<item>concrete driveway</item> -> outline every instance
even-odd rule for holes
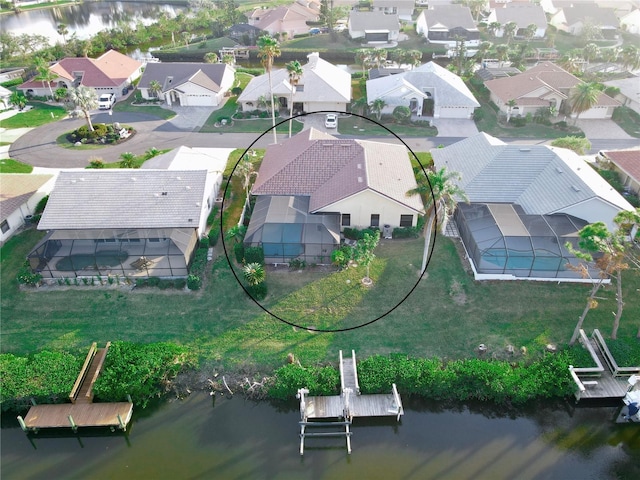
[[[432,120],[432,125],[438,129],[437,137],[469,137],[478,133],[478,130],[473,120],[469,119],[459,119],[440,118]]]
[[[156,129],[156,131],[174,132],[179,131],[192,132],[199,131],[213,112],[219,109],[221,107],[184,107],[174,105],[173,107],[165,107],[177,113],[176,116],[168,120]]]
[[[634,138],[629,135],[613,121],[609,119],[578,119],[576,124],[584,133],[587,139],[591,140],[593,139],[626,140]],[[574,121],[568,118],[568,123],[572,123]]]

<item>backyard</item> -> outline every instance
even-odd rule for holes
[[[315,333],[286,325],[263,312],[239,287],[222,254],[209,266],[204,290],[190,293],[175,290],[81,287],[42,287],[35,289],[18,289],[16,275],[27,253],[44,233],[31,229],[8,242],[1,249],[2,352],[26,354],[43,349],[69,349],[88,346],[92,341],[125,340],[139,342],[171,341],[191,346],[206,361],[229,368],[282,365],[290,351],[305,363],[333,361],[338,349],[355,349],[361,357],[377,353],[402,352],[421,357],[439,356],[445,358],[473,357],[480,342],[488,346],[490,356],[504,357],[506,345],[526,346],[531,355],[541,351],[547,343],[561,344],[567,341],[584,306],[589,286],[535,282],[475,282],[462,265],[456,242],[439,237],[427,273],[405,301],[383,318],[365,327],[337,333]],[[319,328],[340,328],[351,327],[373,320],[393,308],[416,284],[423,245],[422,239],[385,241],[376,250],[377,258],[372,266],[375,283],[369,291],[348,289],[346,281],[328,285],[326,273],[309,267],[302,270],[270,272],[267,278],[269,293],[263,305],[288,320]],[[626,273],[624,288],[627,300],[619,337],[635,337],[640,316],[640,302],[630,300],[640,286],[640,276]],[[588,331],[596,327],[607,333],[612,323],[610,311],[615,308],[615,290],[607,286],[601,293],[600,307],[590,312],[583,328]],[[354,271],[352,282],[363,273]]]

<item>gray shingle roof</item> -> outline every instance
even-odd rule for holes
[[[130,170],[99,170],[65,171],[60,173],[38,226],[39,230],[73,229],[125,228],[159,228],[198,227],[201,213],[207,171]]]
[[[551,214],[597,196],[604,201],[621,209],[627,209],[631,206],[600,176],[573,152],[544,145],[508,145],[484,133],[480,133],[443,149],[435,149],[431,152],[437,168],[445,167],[450,171],[458,171],[463,177],[458,183],[472,203],[507,203],[520,204],[527,214]]]
[[[548,23],[543,9],[540,5],[519,3],[517,4],[507,4],[503,7],[499,7],[495,9],[497,21],[503,25],[514,21],[518,26],[518,28],[525,28],[534,23],[539,28],[545,29]]]
[[[10,215],[31,198],[35,193],[41,187],[53,177],[53,175],[45,174],[0,174],[0,221],[6,220]]]
[[[349,15],[350,31],[388,30],[391,31],[399,31],[400,27],[398,16],[394,14],[392,15],[388,15],[381,12],[361,12],[352,10]]]
[[[429,29],[438,26],[439,28],[444,27],[450,30],[456,27],[461,27],[470,31],[477,31],[477,27],[471,14],[470,8],[462,5],[453,4],[455,5],[436,5],[422,12],[427,23]]]
[[[220,86],[226,71],[232,68],[225,64],[219,63],[169,63],[159,62],[157,63],[148,63],[138,85],[141,88],[148,88],[151,81],[157,81],[163,86],[163,92],[172,88],[176,88],[188,81],[190,81],[216,92],[220,91]]]

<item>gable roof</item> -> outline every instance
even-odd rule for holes
[[[450,5],[435,5],[426,10],[422,11],[421,15],[423,15],[427,23],[428,29],[449,30],[459,26],[469,31],[478,31],[477,27],[474,21],[469,7],[456,4]]]
[[[209,172],[223,173],[226,167],[229,156],[233,149],[227,148],[188,147],[184,145],[170,151],[147,160],[141,167],[141,169],[187,170],[205,170]]]
[[[377,30],[400,31],[400,26],[398,16],[397,14],[385,14],[381,12],[363,12],[352,10],[349,15],[349,27],[351,31],[366,31]]]
[[[308,54],[308,62],[302,66],[303,73],[299,79],[294,98],[295,102],[351,102],[351,77],[349,73],[320,58],[318,52]],[[238,102],[256,102],[262,96],[269,97],[269,79],[267,73],[259,76],[252,78],[238,98]],[[289,82],[289,76],[286,69],[277,69],[271,71],[271,76],[274,94],[289,96],[292,88]]]
[[[637,182],[640,182],[640,152],[639,148],[634,150],[628,150],[606,151],[603,152],[608,159],[630,177]]]
[[[321,133],[312,128],[304,131],[288,140],[268,147],[252,191],[254,195],[310,196],[309,211],[314,212],[362,191],[370,190],[420,213],[424,207],[418,196],[407,197],[406,192],[417,186],[406,148],[402,145],[351,139],[339,139],[327,134]]]
[[[26,202],[47,182],[53,177],[53,175],[43,174],[0,174],[0,222],[4,221],[22,205]]]
[[[542,6],[534,4],[521,4],[523,3],[513,4],[508,4],[495,8],[496,20],[503,25],[510,22],[515,22],[518,26],[518,28],[525,28],[534,23],[538,28],[545,29],[547,26],[547,21],[545,13]]]
[[[572,151],[543,145],[509,145],[485,133],[480,133],[445,148],[431,150],[436,167],[459,172],[462,177],[458,184],[472,203],[508,203],[521,205],[526,214],[553,214],[593,198],[598,198],[620,210],[632,209],[631,205],[594,170]]]
[[[409,71],[367,81],[367,97],[370,102],[378,98],[383,98],[390,94],[397,95],[404,90],[408,93],[412,91],[419,96],[426,98],[425,88],[435,88],[434,104],[441,106],[480,107],[480,105],[462,79],[453,73],[433,62],[429,62]]]
[[[66,57],[49,68],[59,77],[73,83],[76,77],[76,73],[81,73],[80,85],[93,88],[111,88],[118,87],[142,67],[142,63],[114,50],[110,50],[96,59],[85,57]],[[41,88],[46,86],[45,82],[37,80],[31,80],[22,84],[17,88]]]
[[[620,93],[624,96],[635,101],[640,101],[640,77],[633,76],[631,77],[617,80],[605,81],[604,84],[608,86],[612,86],[616,87],[620,89]]]
[[[596,25],[618,28],[619,21],[615,14],[614,9],[610,8],[602,8],[595,4],[587,3],[580,3],[562,7],[562,11],[565,19],[568,26],[570,26],[588,19]]]
[[[200,222],[206,177],[206,171],[188,170],[137,170],[98,170],[64,171],[60,172],[41,219],[38,225],[38,230],[75,229],[132,228],[197,228]]]
[[[272,26],[277,27],[273,30],[280,30],[285,22],[303,21],[316,20],[320,11],[314,9],[315,3],[310,1],[308,7],[297,2],[288,5],[265,9],[259,7],[253,10],[247,17],[254,21],[253,25],[259,29],[266,30]]]
[[[219,92],[225,75],[233,74],[233,68],[226,64],[222,63],[200,63],[196,62],[190,63],[169,63],[160,62],[156,63],[148,63],[138,85],[141,88],[148,88],[151,81],[158,81],[162,86],[163,92],[173,89],[180,90],[180,86],[190,82],[217,93]]]
[[[485,86],[495,95],[505,103],[513,99],[516,100],[516,104],[521,106],[530,105],[548,106],[550,102],[542,97],[552,92],[564,99],[568,98],[568,90],[583,81],[551,62],[543,62],[530,69],[518,75],[490,80],[485,82]],[[618,106],[619,102],[600,92],[596,106]],[[541,89],[542,93],[535,97],[529,95]]]

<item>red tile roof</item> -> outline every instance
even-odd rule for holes
[[[619,168],[636,181],[640,183],[640,150],[622,150],[618,151],[607,151],[603,152],[608,159]]]

